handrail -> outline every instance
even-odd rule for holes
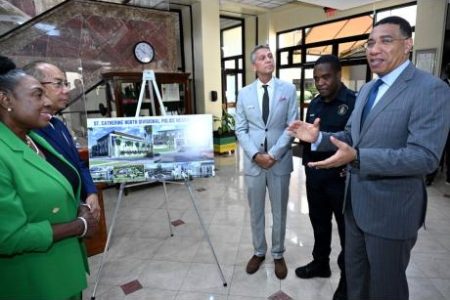
[[[0,42],[5,38],[17,31],[23,28],[28,26],[32,23],[36,22],[36,21],[46,17],[46,16],[50,14],[55,10],[60,9],[58,8],[64,5],[65,5],[70,2],[77,1],[79,0],[65,0],[42,13],[38,15],[31,18],[25,22],[19,25],[0,35]]]

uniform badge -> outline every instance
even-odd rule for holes
[[[338,115],[343,116],[347,113],[348,110],[348,106],[345,104],[343,104],[339,106],[338,107],[337,111]]]

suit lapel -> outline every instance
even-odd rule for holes
[[[358,96],[358,100],[356,103],[354,110],[352,114],[351,121],[352,131],[353,131],[355,135],[352,139],[356,142],[358,140],[361,130],[361,120],[362,112],[366,103],[368,99],[368,95],[370,91],[372,86],[375,82],[374,80],[365,90],[360,92],[362,93]]]
[[[282,94],[282,86],[277,78],[274,77],[273,80],[273,98],[271,99],[270,106],[269,115],[268,119],[267,124],[269,124],[276,114],[276,110],[279,108],[277,104]]]
[[[53,124],[37,131],[43,135],[44,136],[46,140],[51,141],[50,143],[57,151],[58,152],[62,154],[66,154],[68,157],[72,157],[72,153],[70,153],[70,148],[67,144],[66,137],[63,136],[63,132],[58,123],[59,120],[55,119]],[[51,126],[53,125],[54,127]]]
[[[414,67],[411,63],[399,76],[389,88],[386,92],[379,100],[368,115],[364,125],[365,125],[360,131],[359,138],[363,137],[379,114],[398,99],[398,95],[407,87],[407,81],[411,79],[414,71]],[[359,107],[361,110],[358,115],[358,124],[357,129],[360,129],[361,122],[361,118],[362,110],[365,104]],[[369,92],[371,88],[367,88],[367,93]],[[366,103],[367,100],[367,95],[364,98]]]
[[[67,183],[67,181],[62,180],[61,176],[62,175],[58,176],[59,172],[55,172],[55,168],[50,168],[48,163],[43,159],[27,151],[23,151],[23,156],[24,160],[52,178],[60,183],[70,194],[73,193],[73,192]]]
[[[280,98],[282,94],[282,85],[281,85],[279,80],[275,78],[273,78],[273,97],[270,101],[269,115],[268,117],[267,124],[271,124],[270,123],[278,108],[278,107],[277,103]],[[262,127],[266,126],[263,121],[261,108],[258,96],[258,85],[256,80],[253,85],[251,93],[255,96],[249,98],[251,98],[252,99],[250,105],[252,105],[258,109],[254,110],[259,114],[258,116]]]
[[[260,119],[260,124],[263,128],[265,126],[264,121],[262,117],[262,112],[258,96],[258,82],[256,79],[253,84],[251,88],[251,97],[249,97],[249,102],[250,100],[249,106],[252,106],[256,109],[253,110],[257,116],[255,116],[259,121]],[[270,120],[270,110],[269,113],[269,119],[267,120]]]
[[[373,108],[367,117],[367,118],[361,132],[361,137],[365,134],[370,127],[373,122],[382,111],[396,100],[399,93],[405,88],[406,88],[406,84],[404,80],[399,77],[394,83],[386,92],[383,96]]]
[[[59,142],[57,143],[55,135],[56,133],[55,129],[53,129],[50,125],[38,131],[46,140],[52,141],[52,143],[56,144],[55,147],[57,151],[62,152],[63,149],[60,147]]]
[[[39,157],[37,161],[34,156],[24,154],[24,159],[28,161],[43,172],[47,174],[53,178],[57,181],[71,194],[74,192],[71,185],[60,172],[55,172],[54,167],[50,168],[48,163]],[[79,178],[78,171],[59,153],[41,137],[37,134],[33,132],[30,132],[30,136],[42,147],[43,147],[61,160],[75,170],[75,171]],[[78,187],[77,195],[74,195],[76,199],[79,199],[79,195],[80,185]]]
[[[43,159],[34,153],[31,152],[27,145],[23,142],[2,123],[0,121],[0,139],[3,139],[6,143],[11,149],[13,151],[19,155],[21,155],[25,161],[37,169],[46,174],[58,182],[71,194],[73,193],[72,188],[68,182],[59,172],[55,172],[55,169],[50,165]],[[42,146],[60,158],[67,163],[53,148],[34,132],[30,132],[30,136]]]

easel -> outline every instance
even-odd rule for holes
[[[163,183],[165,207],[168,219],[170,235],[172,238],[173,235],[168,207],[167,183],[180,184],[184,184],[188,192],[194,208],[205,236],[213,255],[224,287],[228,286],[220,266],[214,249],[196,203],[196,200],[192,191],[192,187],[189,181],[189,176],[183,172],[183,182],[160,180],[157,181]],[[154,72],[151,70],[144,70],[141,88],[135,116],[138,119],[144,95],[145,87],[147,81],[149,82],[148,86],[152,111],[155,116],[156,114],[153,93],[150,83],[151,82],[157,96],[159,105],[160,107],[161,115],[165,116],[166,114],[162,101],[158,86],[157,86]],[[94,288],[91,298],[91,300],[95,300],[95,296],[98,285],[100,281],[105,259],[107,256],[112,235],[120,206],[126,186],[126,183],[121,183],[118,196],[107,237],[106,243],[98,270]],[[138,185],[139,183],[134,184]]]

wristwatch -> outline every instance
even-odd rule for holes
[[[355,148],[356,152],[356,158],[349,164],[353,167],[351,168],[359,169],[360,167],[360,161],[359,148],[357,147]]]

